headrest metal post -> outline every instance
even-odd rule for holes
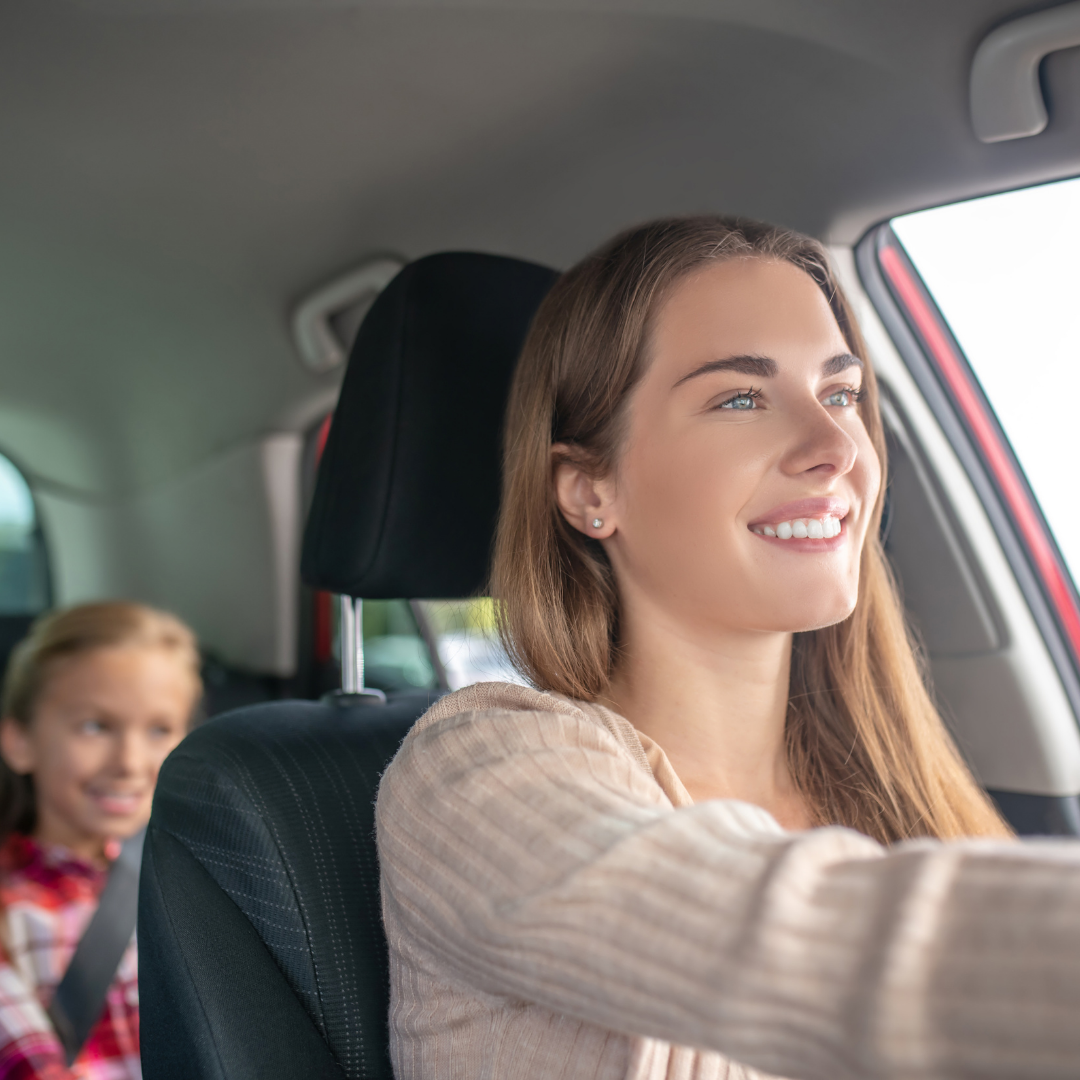
[[[363,689],[364,669],[362,612],[362,601],[343,594],[339,596],[340,624],[340,649],[342,690],[346,693],[356,693]]]
[[[362,692],[365,688],[365,663],[363,629],[363,601],[360,597],[353,600],[354,614],[354,664],[356,683],[356,692]]]
[[[324,696],[323,701],[345,707],[364,705],[385,704],[387,698],[381,690],[364,688],[363,600],[339,594],[339,635],[341,678],[342,688]]]

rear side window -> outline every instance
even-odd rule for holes
[[[432,636],[445,674],[446,685],[452,690],[478,682],[495,681],[520,683],[524,681],[512,665],[497,635],[494,604],[488,597],[463,600],[420,601],[420,605],[433,632]]]
[[[364,600],[363,611],[365,684],[391,694],[418,690],[457,689],[478,682],[490,681],[521,682],[521,678],[512,667],[497,635],[493,604],[487,597],[461,600]]]
[[[33,497],[25,478],[9,459],[0,454],[0,616],[36,614],[49,606],[49,583],[45,550]]]
[[[509,661],[498,637],[492,601],[486,597],[458,600],[365,600],[363,606],[364,684],[391,694],[422,690],[456,689],[483,681],[523,682]],[[314,595],[317,657],[327,668],[318,692],[336,688],[340,680],[339,599],[324,592]]]
[[[363,630],[366,685],[391,693],[437,688],[439,683],[435,667],[411,605],[405,600],[367,600],[363,607]]]
[[[1075,582],[1080,575],[1080,501],[1077,497],[1077,461],[1080,445],[1080,240],[1080,180],[1069,180],[924,211],[892,220],[892,227],[960,346],[1023,471]]]

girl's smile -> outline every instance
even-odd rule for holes
[[[190,672],[166,649],[139,645],[98,647],[54,661],[28,727],[8,719],[0,730],[0,745],[9,764],[19,772],[33,774],[37,813],[36,838],[44,843],[59,844],[91,860],[101,860],[106,840],[131,836],[147,823],[160,764],[186,733],[197,691]]]

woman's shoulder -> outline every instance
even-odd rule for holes
[[[409,733],[409,738],[416,738],[434,728],[467,724],[481,718],[485,721],[497,719],[494,714],[504,723],[515,719],[505,714],[529,714],[533,716],[557,718],[565,722],[557,724],[561,731],[602,731],[611,736],[624,752],[648,769],[648,761],[636,732],[629,722],[611,710],[599,704],[575,699],[556,693],[520,684],[503,682],[483,682],[466,687],[442,697],[421,716]],[[519,723],[518,727],[525,731],[525,725]]]
[[[504,682],[481,682],[463,688],[441,697],[420,717],[410,734],[418,733],[436,724],[467,714],[497,711],[508,712],[540,712],[584,717],[590,706],[586,703],[521,684]]]
[[[381,778],[376,801],[376,826],[380,855],[396,866],[445,838],[470,836],[482,848],[489,828],[557,833],[566,827],[566,817],[582,814],[591,806],[603,818],[613,804],[636,816],[671,807],[671,800],[653,774],[640,740],[628,721],[602,706],[512,684],[486,683],[446,696],[416,722]]]
[[[478,766],[482,761],[494,762],[506,757],[520,759],[541,752],[594,750],[621,758],[652,776],[649,762],[635,730],[626,720],[603,706],[518,684],[489,682],[473,685],[443,696],[416,721],[384,776],[383,784],[404,772],[442,770],[456,772],[464,762]]]

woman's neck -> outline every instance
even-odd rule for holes
[[[813,823],[808,807],[793,783],[788,766],[785,735],[792,637],[786,633],[704,633],[697,635],[673,627],[656,611],[641,619],[623,611],[623,641],[618,666],[604,701],[662,747],[694,801],[716,798],[739,799],[765,808],[786,828],[806,828]]]

